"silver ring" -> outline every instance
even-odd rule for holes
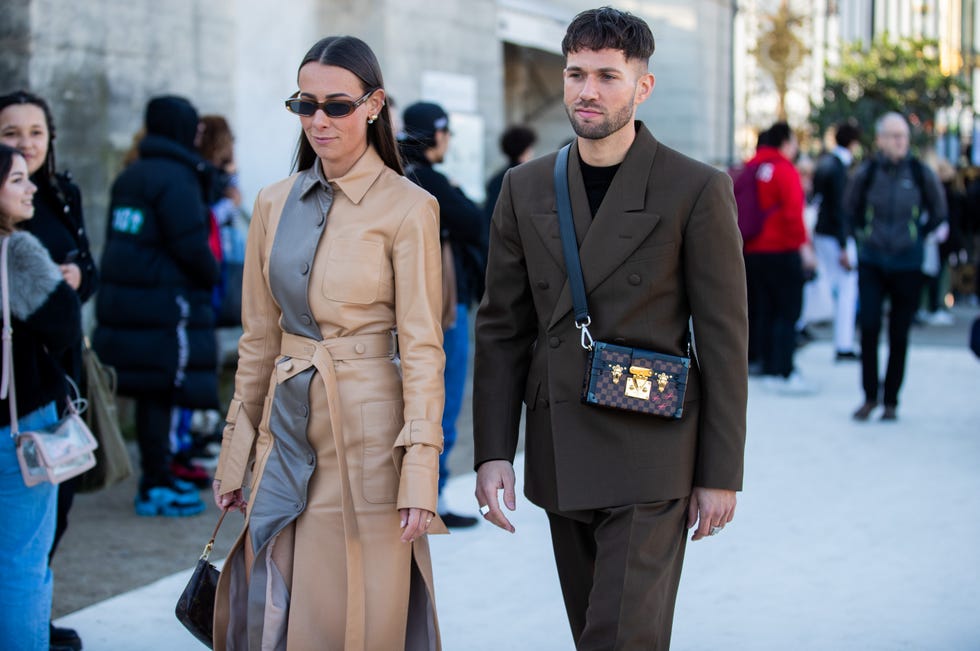
[[[723,527],[721,526],[712,526],[709,531],[709,535],[715,535],[721,531],[722,531]]]
[[[479,509],[480,514],[485,516],[486,515],[490,512],[490,506],[488,505],[481,505]]]

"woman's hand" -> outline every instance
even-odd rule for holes
[[[403,509],[399,509],[401,521],[402,534],[400,538],[401,541],[407,543],[413,542],[418,537],[427,533],[428,528],[434,516],[433,512],[424,509],[414,508]]]
[[[244,499],[242,489],[238,489],[224,494],[221,493],[220,488],[221,482],[218,480],[214,480],[212,485],[214,500],[217,507],[223,511],[234,509],[241,511],[244,515],[248,502]]]
[[[77,291],[79,288],[82,280],[81,273],[79,266],[73,263],[68,263],[59,265],[63,278],[68,285]]]

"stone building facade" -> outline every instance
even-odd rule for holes
[[[244,195],[250,204],[259,188],[290,173],[299,130],[296,118],[285,111],[281,101],[295,90],[296,67],[306,50],[324,34],[353,34],[370,43],[381,63],[388,90],[401,108],[421,98],[441,102],[450,110],[455,149],[445,167],[476,200],[482,198],[483,180],[504,162],[496,144],[500,133],[509,123],[526,122],[539,130],[538,153],[548,152],[573,136],[562,108],[560,42],[566,25],[576,13],[597,3],[572,0],[293,0],[287,3],[268,0],[103,0],[6,0],[0,30],[0,93],[25,87],[49,99],[56,119],[59,167],[70,169],[82,187],[87,219],[95,248],[101,250],[109,188],[141,124],[146,101],[155,94],[171,93],[187,96],[203,113],[225,114],[236,133],[236,150]],[[732,160],[732,2],[728,0],[624,0],[615,4],[648,20],[658,44],[651,63],[658,85],[639,115],[664,142],[702,160],[722,166]]]

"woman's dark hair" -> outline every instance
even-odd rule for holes
[[[334,36],[321,39],[306,53],[298,69],[312,62],[343,68],[358,77],[365,92],[371,89],[380,89],[384,87],[380,66],[374,53],[364,41],[352,36]],[[368,126],[367,137],[370,144],[374,146],[384,163],[399,174],[403,175],[403,169],[391,123],[389,108],[385,102],[376,121]],[[305,134],[301,132],[294,164],[294,170],[304,170],[310,168],[315,161],[316,155]]]
[[[0,111],[12,105],[23,105],[28,104],[33,105],[41,109],[45,117],[48,131],[48,146],[45,160],[38,172],[43,173],[46,181],[54,182],[56,166],[54,144],[56,130],[51,111],[47,103],[43,98],[23,90],[19,90],[0,97]]]
[[[202,158],[222,169],[233,161],[233,150],[234,138],[228,122],[222,115],[203,115],[199,121],[205,126],[198,147],[198,151]]]
[[[503,152],[511,162],[516,162],[522,154],[536,142],[537,138],[536,133],[528,127],[520,125],[516,125],[508,128],[502,135],[500,139],[500,147]]]
[[[10,173],[14,157],[23,155],[19,150],[4,144],[0,143],[0,189],[5,184]],[[0,233],[5,234],[11,232],[12,228],[9,216],[0,213]]]
[[[562,43],[562,54],[567,57],[569,53],[584,50],[596,51],[609,49],[621,51],[627,60],[640,60],[647,64],[654,51],[655,43],[651,30],[645,21],[627,12],[606,6],[600,8],[583,11],[574,18],[568,27]]]

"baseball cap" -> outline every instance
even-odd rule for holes
[[[436,132],[449,129],[449,117],[445,110],[437,104],[429,102],[417,102],[407,107],[403,113],[403,127],[405,132],[409,137],[417,139],[432,139]]]

